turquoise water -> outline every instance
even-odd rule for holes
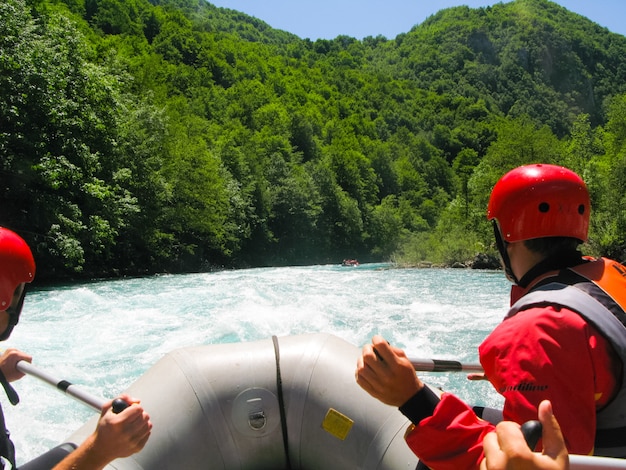
[[[476,362],[478,345],[502,318],[507,307],[509,284],[501,272],[442,269],[393,269],[383,264],[368,264],[355,267],[333,265],[239,270],[187,275],[166,275],[145,278],[85,283],[31,291],[27,296],[21,320],[12,337],[4,346],[18,348],[32,355],[36,366],[97,396],[113,398],[170,350],[185,346],[258,340],[276,336],[319,332],[332,333],[360,347],[375,334],[383,334],[392,344],[405,348],[409,356]],[[13,408],[5,398],[1,399],[11,434],[17,448],[19,465],[61,442],[95,413],[90,408],[32,377],[28,376],[13,384],[21,397],[21,404]],[[464,373],[421,374],[430,383],[456,393],[471,404],[499,406],[502,401],[486,382],[468,382]]]

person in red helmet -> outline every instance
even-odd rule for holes
[[[148,415],[135,399],[123,394],[122,399],[130,405],[118,414],[112,412],[112,400],[104,405],[95,432],[73,451],[65,446],[60,446],[19,468],[27,470],[47,469],[62,470],[96,470],[104,468],[107,464],[117,458],[129,456],[142,449],[150,435],[152,424]],[[26,242],[13,231],[0,227],[0,340],[8,339],[13,329],[18,323],[22,309],[26,292],[25,286],[34,280],[36,266],[32,253]],[[0,381],[10,401],[14,406],[20,399],[10,383],[25,376],[15,365],[21,360],[32,362],[32,356],[15,349],[7,349],[0,356]],[[15,460],[15,450],[5,425],[4,417],[0,406],[0,468],[5,469],[17,468]]]
[[[589,193],[583,180],[569,169],[557,165],[536,164],[522,166],[507,173],[493,187],[486,215],[492,223],[505,274],[513,283],[510,309],[505,318],[479,346],[479,357],[485,372],[484,376],[505,399],[501,419],[521,424],[535,418],[538,405],[544,400],[550,401],[561,427],[568,451],[575,454],[589,454],[626,458],[626,268],[613,260],[583,257],[577,247],[587,240],[590,211]],[[437,396],[419,379],[403,351],[390,345],[381,336],[375,336],[370,344],[365,346],[357,362],[356,379],[362,388],[383,402],[398,407],[413,423],[406,436],[406,441],[424,465],[434,469],[477,469],[483,457],[483,437],[494,429],[494,424],[480,417],[475,410],[449,392]]]

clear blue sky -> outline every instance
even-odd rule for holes
[[[316,39],[332,39],[340,35],[346,35],[361,39],[367,36],[383,35],[389,39],[395,38],[398,34],[408,32],[414,25],[419,24],[431,15],[442,9],[454,6],[465,5],[473,8],[509,2],[506,0],[500,1],[478,0],[209,0],[210,4],[239,11],[262,20],[274,28],[284,30],[303,38]],[[626,35],[626,0],[558,0],[554,1],[572,12],[584,16],[615,33]]]

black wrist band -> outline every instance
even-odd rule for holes
[[[439,398],[428,386],[424,385],[425,386],[398,409],[414,424],[419,424],[420,421],[425,418],[432,415],[436,406],[439,402]]]

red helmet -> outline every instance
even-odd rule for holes
[[[0,227],[0,310],[5,310],[11,303],[15,290],[21,283],[30,282],[34,279],[35,271],[35,263],[31,250],[25,241],[18,235],[10,230]]]
[[[497,182],[492,191],[487,210],[487,220],[497,219],[503,240],[508,242],[547,237],[571,237],[585,242],[587,238],[590,214],[590,200],[588,191],[584,182],[576,173],[564,167],[547,164],[533,164],[519,167],[507,173]]]

